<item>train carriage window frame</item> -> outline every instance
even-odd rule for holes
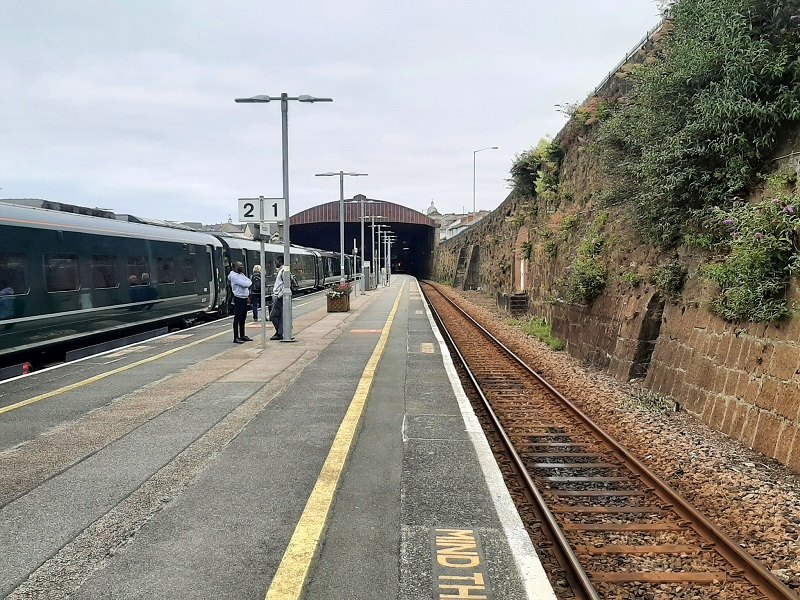
[[[45,286],[46,293],[61,293],[79,291],[81,288],[78,255],[74,253],[47,253],[43,255],[43,263]]]
[[[148,285],[149,280],[150,266],[148,258],[140,255],[131,255],[127,257],[127,276],[128,282],[131,287],[137,286]],[[147,278],[143,276],[147,274]]]
[[[11,293],[5,292],[4,296],[9,297],[26,295],[30,292],[30,288],[27,282],[27,265],[25,253],[11,252],[0,252],[0,293],[7,289],[11,289]]]
[[[156,256],[156,281],[159,285],[170,284],[174,284],[176,280],[175,271],[175,260],[171,257],[166,257]]]
[[[95,289],[113,289],[118,288],[120,284],[118,279],[117,270],[117,256],[113,255],[91,255],[91,268],[92,284]]]
[[[184,257],[181,261],[181,283],[195,283],[197,279],[194,263],[194,260],[190,257]]]

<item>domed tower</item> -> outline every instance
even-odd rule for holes
[[[436,221],[437,223],[441,221],[442,217],[441,213],[437,209],[434,204],[434,202],[432,199],[430,207],[426,211],[426,215],[430,218]]]

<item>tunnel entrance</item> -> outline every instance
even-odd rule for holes
[[[418,211],[393,203],[364,197],[364,258],[374,266],[377,253],[377,230],[391,231],[396,240],[391,245],[391,272],[404,273],[420,278],[429,278],[431,273],[435,227],[435,221]],[[340,248],[339,200],[311,208],[292,216],[290,220],[290,240],[294,244],[338,252]],[[362,202],[357,195],[353,199],[345,200],[345,253],[351,254],[356,247],[361,257],[361,218]],[[381,247],[380,254],[382,263],[386,247]],[[376,234],[373,238],[373,222]]]

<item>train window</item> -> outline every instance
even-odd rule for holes
[[[45,282],[47,292],[75,291],[79,289],[78,260],[77,254],[44,254]]]
[[[174,284],[176,279],[175,270],[174,259],[170,258],[158,257],[156,258],[157,264],[157,283],[162,284]]]
[[[127,260],[127,272],[129,285],[132,286],[145,285],[149,283],[150,276],[149,275],[150,270],[149,266],[149,262],[146,257],[136,256],[129,256]]]
[[[0,252],[0,296],[7,296],[27,294],[29,290],[26,279],[26,262],[24,253],[18,253]]]
[[[182,259],[181,269],[182,281],[183,283],[196,282],[196,275],[193,260],[190,258],[186,257]]]
[[[110,255],[92,255],[91,262],[92,284],[94,288],[115,288],[119,286],[117,274],[117,257]]]

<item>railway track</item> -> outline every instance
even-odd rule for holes
[[[494,439],[500,439],[506,456],[498,458],[501,465],[510,466],[519,482],[509,486],[522,505],[533,503],[534,518],[528,520],[529,531],[543,530],[575,598],[675,598],[796,599],[795,594],[606,433],[520,359],[431,284],[423,283],[421,288],[455,354],[461,359],[465,374],[481,400],[482,422],[492,422]]]

